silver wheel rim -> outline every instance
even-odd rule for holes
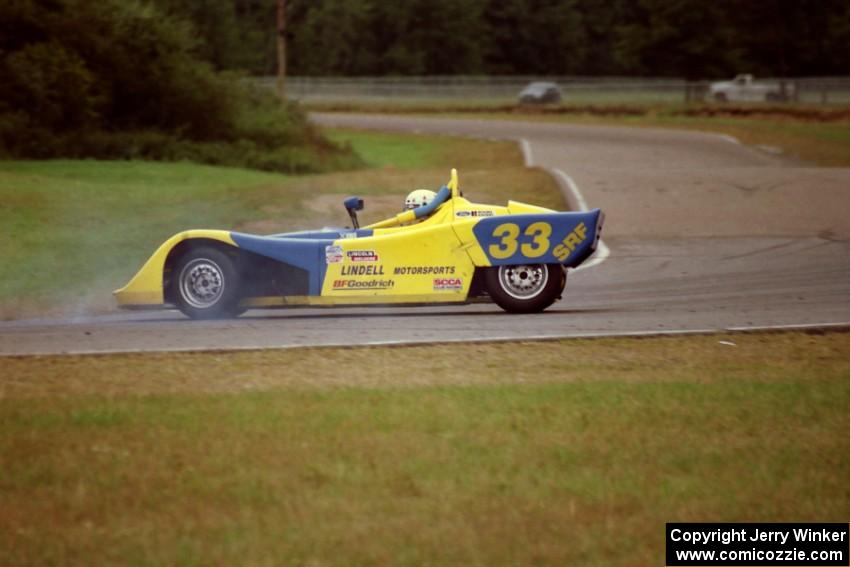
[[[541,264],[531,265],[499,266],[499,280],[502,288],[507,294],[516,299],[525,300],[531,299],[539,295],[545,287],[548,281],[548,271],[545,265]]]
[[[181,297],[191,306],[200,309],[208,308],[216,304],[221,298],[225,288],[225,282],[222,269],[213,260],[199,258],[191,261],[183,269],[179,277]]]

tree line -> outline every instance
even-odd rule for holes
[[[681,77],[695,79],[724,77],[745,71],[764,76],[822,76],[850,74],[850,2],[844,0],[287,0],[287,64],[290,74],[306,76],[465,75],[553,75]],[[275,0],[154,0],[172,18],[191,21],[200,40],[199,53],[218,69],[239,69],[255,75],[275,74]]]
[[[5,0],[0,3],[0,157],[81,157],[185,160],[284,171],[315,171],[356,162],[350,151],[334,146],[318,134],[297,106],[245,85],[241,74],[214,69],[215,52],[206,51],[216,44],[197,37],[196,24],[189,19],[172,17],[154,4],[134,0]]]
[[[3,0],[0,4],[0,157],[79,157],[181,159],[289,171],[314,171],[357,162],[351,152],[327,142],[311,127],[296,104],[282,102],[240,80],[247,74],[273,74],[276,69],[276,0]],[[288,69],[294,75],[431,75],[474,74],[671,76],[699,79],[749,72],[764,76],[850,75],[850,1],[834,0],[287,0]]]

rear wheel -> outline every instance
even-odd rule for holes
[[[504,310],[513,313],[530,313],[542,311],[548,307],[559,298],[566,282],[566,272],[560,264],[528,264],[524,265],[501,266],[489,268],[485,275],[485,281],[488,292],[494,301]]]
[[[243,311],[239,308],[240,293],[238,272],[234,260],[223,251],[210,247],[200,247],[188,251],[178,261],[173,272],[175,276],[172,280],[171,296],[180,310],[189,317],[196,319],[209,319],[235,317]]]

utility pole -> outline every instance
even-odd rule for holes
[[[286,55],[286,13],[286,0],[277,0],[277,61],[278,65],[277,74],[277,89],[278,95],[281,100],[285,100]]]

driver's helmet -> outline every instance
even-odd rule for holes
[[[425,189],[418,189],[409,193],[405,200],[403,210],[409,210],[429,204],[436,196],[435,192]]]

